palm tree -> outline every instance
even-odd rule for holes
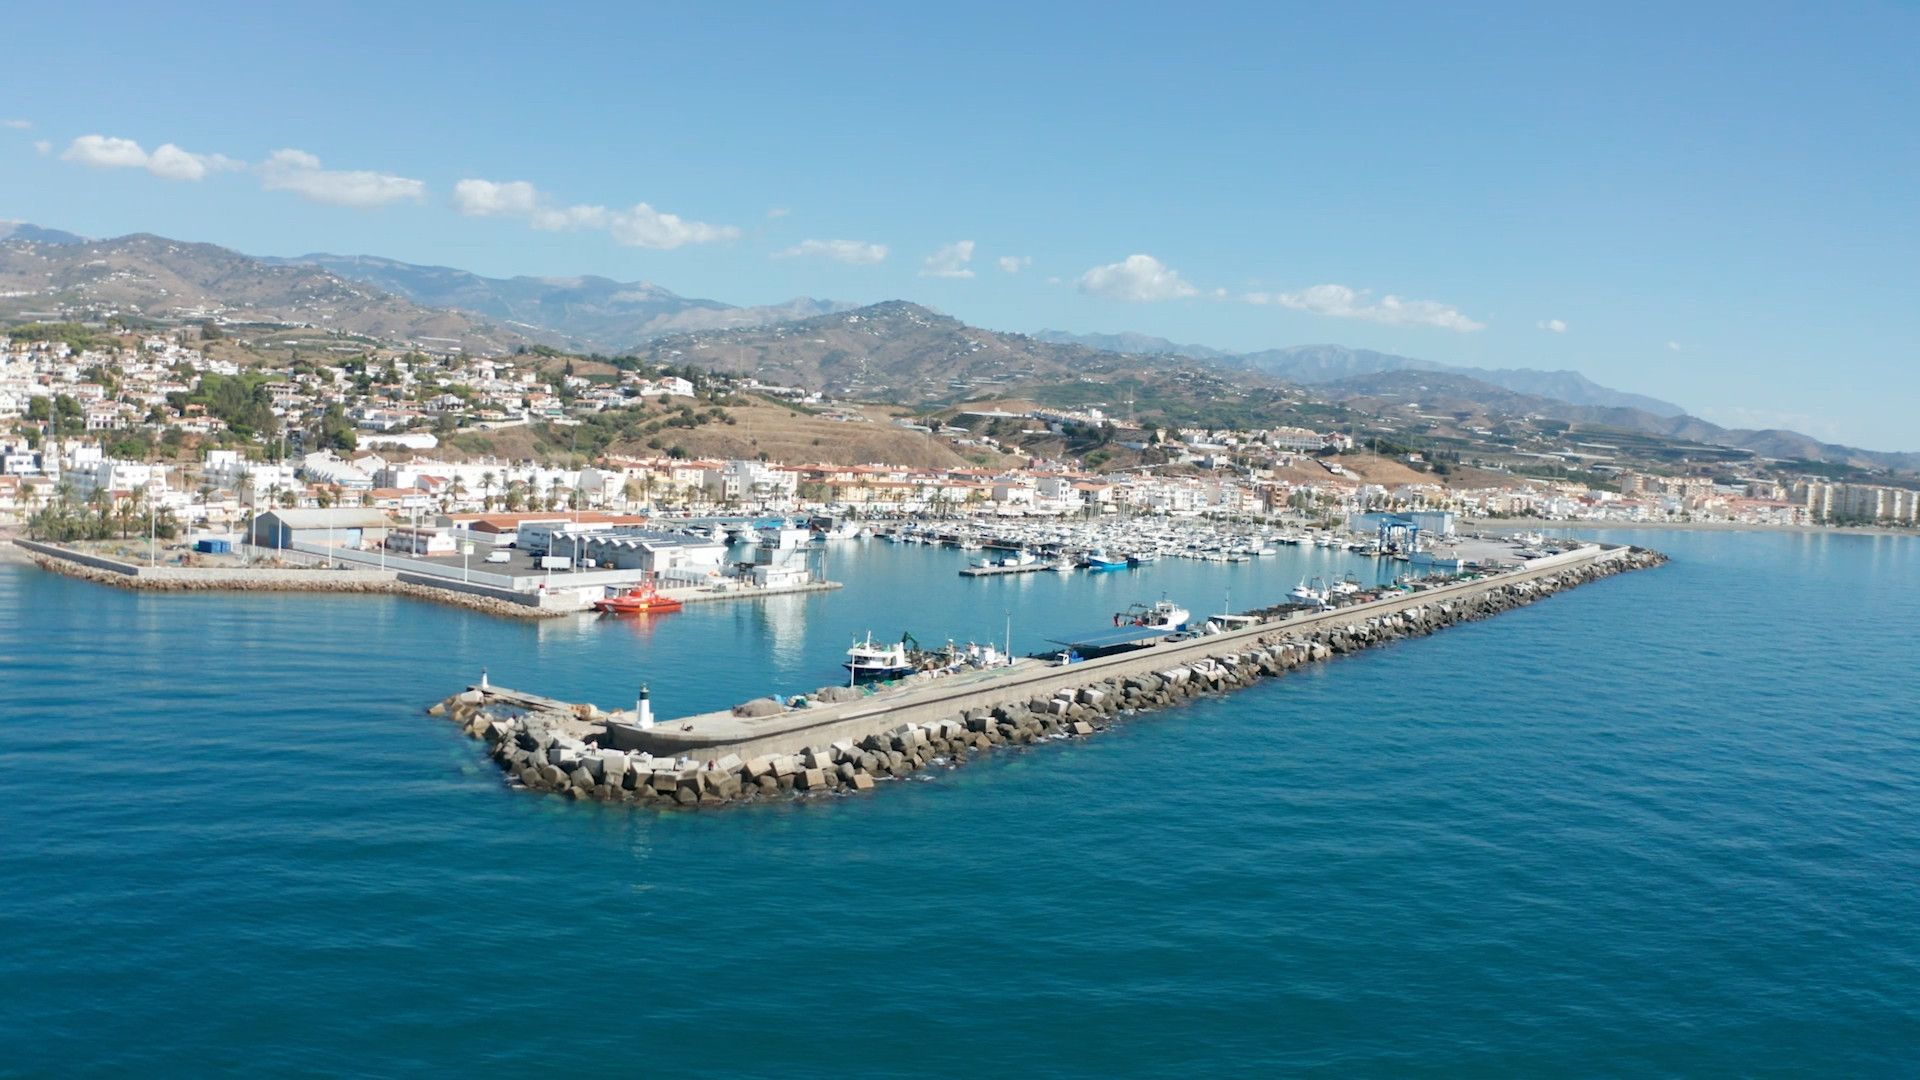
[[[483,509],[491,509],[491,491],[497,481],[494,471],[488,470],[483,473],[480,480],[483,491]]]
[[[127,499],[116,502],[115,513],[122,541],[128,539],[132,521],[144,496],[144,488],[135,487]]]

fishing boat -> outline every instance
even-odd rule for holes
[[[1014,553],[996,557],[991,557],[973,560],[972,566],[977,569],[1009,568],[1030,566],[1038,561],[1038,557],[1028,550],[1022,549]]]
[[[1052,561],[1049,568],[1058,574],[1072,574],[1077,568],[1071,559],[1063,556]]]
[[[1173,632],[1185,631],[1191,619],[1190,612],[1168,600],[1163,599],[1150,606],[1143,603],[1135,603],[1125,611],[1114,614],[1115,627],[1128,626],[1163,628]]]
[[[1319,578],[1315,577],[1311,585],[1304,579],[1286,594],[1288,598],[1293,603],[1327,606],[1330,593]]]
[[[634,614],[668,612],[680,610],[683,602],[660,593],[651,579],[623,590],[616,590],[610,587],[607,595],[591,604],[594,611],[604,614]]]
[[[1103,572],[1128,568],[1128,561],[1124,558],[1118,558],[1107,555],[1104,549],[1096,548],[1088,552],[1086,559],[1087,569],[1094,572]]]
[[[1152,564],[1157,560],[1157,555],[1150,553],[1136,553],[1127,555],[1127,564],[1132,567],[1137,567]]]
[[[1357,594],[1363,591],[1363,586],[1356,578],[1349,574],[1341,580],[1333,583],[1329,588],[1329,595],[1349,596]]]
[[[875,642],[870,631],[863,640],[855,641],[847,651],[848,660],[843,663],[855,680],[888,678],[912,673],[915,669],[908,655],[906,639],[889,644]]]

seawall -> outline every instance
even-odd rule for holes
[[[981,678],[957,676],[859,700],[755,716],[716,713],[640,727],[629,716],[492,687],[473,687],[431,707],[490,745],[490,754],[515,785],[582,798],[677,806],[712,805],[785,794],[861,791],[936,763],[949,765],[998,747],[1093,735],[1124,715],[1240,687],[1343,654],[1481,619],[1611,574],[1659,565],[1665,557],[1637,548],[1591,546],[1507,573],[1320,613],[1273,619],[1238,630],[1072,665],[1033,664]]]

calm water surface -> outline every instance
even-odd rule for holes
[[[1347,1075],[1785,1074],[1911,1076],[1920,1071],[1920,738],[1914,714],[1920,542],[1910,538],[1633,533],[1676,557],[1671,567],[1605,581],[1523,610],[1132,721],[1096,739],[1008,754],[863,798],[664,816],[510,792],[476,745],[419,709],[489,667],[496,682],[619,706],[646,679],[665,713],[688,712],[830,683],[850,635],[1001,638],[1009,612],[1021,652],[1163,592],[1198,612],[1276,599],[1304,573],[1370,572],[1372,564],[1317,551],[1237,567],[1167,562],[1134,573],[962,581],[958,554],[875,544],[835,550],[835,594],[705,606],[650,622],[517,624],[395,598],[139,595],[0,566],[0,777],[0,1073],[399,1074],[552,1069],[620,1074],[683,1069],[768,1074],[1230,1075],[1282,1070]]]

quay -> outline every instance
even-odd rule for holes
[[[59,545],[17,538],[12,541],[39,568],[88,581],[132,590],[170,592],[231,591],[288,592],[325,592],[399,595],[509,618],[556,618],[584,613],[609,585],[629,584],[637,578],[633,573],[559,575],[553,586],[515,587],[515,582],[496,583],[491,575],[471,574],[472,581],[453,575],[423,573],[397,558],[381,563],[336,552],[337,566],[327,567],[324,554],[276,550],[274,557],[290,565],[186,566],[153,566],[75,550]],[[661,589],[662,594],[686,604],[744,600],[839,589],[839,581],[813,580],[765,585],[730,580],[720,585],[691,585]]]
[[[491,755],[516,785],[581,798],[686,806],[711,805],[790,792],[865,791],[885,779],[1001,746],[1092,735],[1119,715],[1173,704],[1198,694],[1237,688],[1311,662],[1499,613],[1604,576],[1659,565],[1665,557],[1642,548],[1590,544],[1507,571],[1328,610],[1237,617],[1229,630],[1148,644],[1126,652],[1068,664],[1027,658],[1007,667],[908,681],[872,694],[831,686],[807,696],[804,708],[767,697],[726,710],[656,721],[644,690],[632,709],[604,712],[591,704],[568,704],[481,682],[431,707],[490,744]]]

